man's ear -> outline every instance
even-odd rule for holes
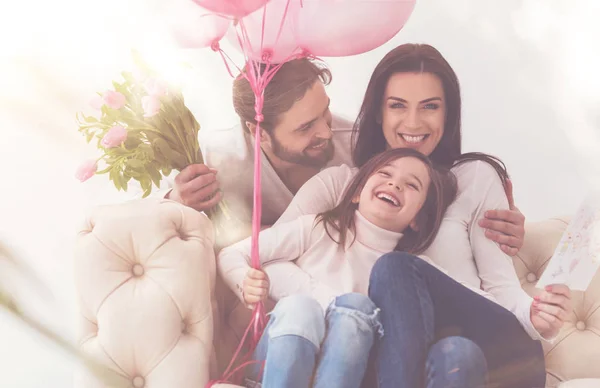
[[[271,144],[271,140],[270,136],[264,128],[262,128],[261,131],[260,141],[262,145],[266,145],[270,146]],[[256,124],[246,121],[246,125],[250,132],[253,138],[254,136],[255,138],[256,128],[257,128]]]

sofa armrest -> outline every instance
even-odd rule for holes
[[[81,349],[131,381],[134,387],[202,387],[208,382],[213,350],[213,316],[212,305],[216,273],[213,229],[210,220],[203,214],[172,201],[155,198],[148,198],[119,204],[97,207],[89,215],[77,238],[75,257],[75,280],[81,318],[79,341]],[[94,387],[97,383],[90,376],[81,375],[77,387]]]

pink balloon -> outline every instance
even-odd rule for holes
[[[240,46],[238,36],[246,36],[247,40],[244,44],[247,54],[251,59],[263,62],[279,63],[284,61],[294,54],[300,52],[295,32],[296,20],[301,9],[299,0],[271,0],[265,7],[258,10],[241,19],[238,25],[227,34],[227,38],[236,49],[243,50]],[[240,34],[245,29],[246,35]],[[264,35],[263,32],[263,18],[264,20]]]
[[[346,56],[360,54],[375,49],[388,41],[398,33],[403,27],[414,9],[416,0],[302,0],[304,6],[298,16],[296,31],[297,41],[300,46],[306,48],[313,54],[319,56]]]
[[[222,39],[228,30],[231,23],[226,17],[220,16],[200,7],[190,0],[170,0],[164,10],[165,14],[165,19],[169,30],[176,41],[182,48],[203,48],[208,47]]]
[[[199,5],[215,13],[223,15],[232,16],[236,18],[241,18],[257,10],[270,1],[271,0],[193,0]]]

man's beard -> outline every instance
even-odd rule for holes
[[[278,140],[271,136],[272,144],[272,151],[275,156],[284,161],[308,167],[318,168],[321,169],[333,158],[334,150],[334,146],[332,140],[327,140],[327,144],[318,155],[314,156],[309,155],[308,150],[311,147],[321,143],[319,142],[312,143],[301,152],[293,152],[284,147]]]

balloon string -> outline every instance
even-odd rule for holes
[[[260,142],[264,118],[262,113],[264,105],[264,93],[267,85],[273,78],[282,65],[290,60],[306,56],[308,52],[293,53],[280,63],[273,65],[270,61],[270,55],[263,55],[264,63],[264,68],[261,72],[261,64],[251,58],[252,52],[252,47],[246,27],[243,20],[238,20],[239,32],[236,28],[238,42],[246,60],[246,72],[240,70],[240,75],[246,77],[255,96],[255,114],[256,127],[254,135],[254,145],[253,206],[250,265],[257,270],[261,267],[259,251],[259,236],[261,228],[262,201],[261,186],[262,151]],[[252,332],[249,354],[253,353],[259,341],[266,324],[266,317],[264,305],[261,301],[254,308],[251,320],[237,349],[231,361],[223,375],[225,382],[234,376],[240,369],[250,364],[246,361],[232,371],[230,371],[241,351],[251,328]],[[228,61],[233,62],[229,56],[216,43],[212,49],[220,53],[229,73],[233,76]],[[263,50],[265,27],[266,7],[264,8],[261,35],[261,54]],[[289,6],[288,0],[279,28],[277,41],[281,35]],[[211,381],[208,386],[209,387],[219,381]]]

